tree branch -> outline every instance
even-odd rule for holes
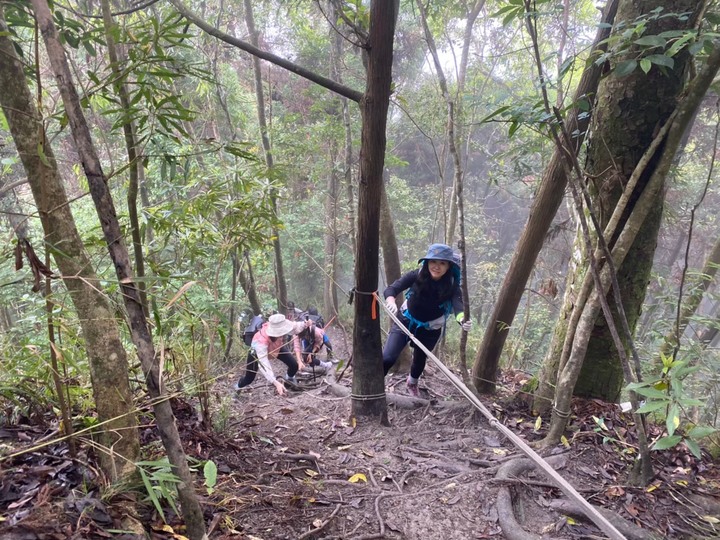
[[[225,33],[203,20],[184,6],[181,0],[168,0],[172,5],[188,20],[207,33],[252,55],[277,65],[350,100],[359,103],[364,94],[300,66],[290,61],[266,51],[260,49],[244,41]]]

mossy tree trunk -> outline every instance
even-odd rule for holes
[[[79,318],[89,362],[93,395],[100,421],[107,421],[101,436],[101,442],[109,451],[100,453],[100,462],[104,473],[112,480],[134,470],[134,463],[139,458],[140,450],[132,394],[129,383],[127,354],[122,344],[117,320],[113,309],[100,285],[77,229],[52,149],[47,140],[40,115],[26,81],[23,66],[8,35],[8,29],[0,12],[0,102],[29,181],[45,235],[45,248],[50,251],[61,274]]]
[[[594,198],[595,210],[602,228],[606,226],[627,182],[658,130],[668,119],[676,107],[677,99],[684,87],[689,56],[683,52],[674,57],[674,68],[665,70],[654,67],[646,74],[638,68],[627,77],[608,76],[601,82],[588,145],[586,171]],[[661,220],[664,193],[661,189],[650,213],[646,218],[624,262],[618,269],[618,279],[623,305],[631,332],[635,329],[647,288]],[[602,314],[597,319],[575,389],[576,395],[613,401],[618,398],[623,384],[622,366]],[[657,0],[622,1],[618,10],[618,20],[630,23],[660,6]],[[672,30],[691,30],[695,18],[680,20],[674,16],[648,21],[646,36]],[[698,8],[697,0],[667,0],[660,3],[666,13],[692,12]],[[642,175],[637,189],[638,193],[642,191],[653,173],[659,159],[655,157]],[[609,294],[610,307],[615,311],[615,303]],[[627,219],[626,215],[619,224],[621,229]],[[612,248],[615,238],[610,238],[609,247]],[[627,212],[632,212],[632,201]]]

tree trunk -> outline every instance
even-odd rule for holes
[[[252,56],[258,120],[266,164],[269,173],[273,171],[274,161],[268,131],[265,110],[265,101],[260,60],[257,56]],[[287,310],[287,289],[284,271],[279,231],[278,227],[273,227],[272,232],[275,264],[277,310],[284,314]],[[258,34],[255,28],[251,0],[244,0],[245,18],[250,40],[253,46],[258,47]],[[271,196],[271,203],[273,212],[277,217],[277,194],[274,190]]]
[[[238,274],[238,278],[251,306],[254,315],[262,313],[262,308],[257,293],[249,252],[246,249],[243,253],[244,261],[248,271],[243,270],[243,266],[241,262]]]
[[[370,28],[366,52],[368,56],[366,90],[361,103],[362,123],[360,162],[360,182],[358,212],[358,229],[355,274],[356,291],[355,302],[355,323],[353,329],[353,344],[354,364],[352,414],[356,416],[368,416],[379,417],[383,423],[387,421],[387,412],[382,365],[379,312],[375,295],[378,285],[379,212],[386,144],[387,115],[391,90],[394,35],[400,0],[373,0],[370,9]]]
[[[139,279],[145,276],[144,258],[141,231],[138,217],[137,200],[142,163],[137,154],[136,129],[134,123],[129,119],[123,122],[123,130],[128,160],[129,181],[127,195],[128,210],[134,257],[136,274]],[[109,0],[102,0],[101,4],[105,34],[111,70],[115,81],[114,86],[115,91],[119,98],[122,109],[126,111],[130,110],[130,100],[120,67],[119,58],[113,37],[116,26],[113,22]],[[146,317],[150,317],[146,291],[145,282],[141,279],[138,284],[140,296]]]
[[[624,187],[653,138],[659,126],[665,123],[675,108],[677,100],[686,82],[686,66],[691,57],[684,51],[674,56],[675,65],[672,70],[651,69],[646,75],[640,69],[624,78],[612,76],[604,78],[598,90],[598,99],[591,130],[593,136],[588,145],[586,169],[595,199],[594,203],[600,225],[604,228],[623,191]],[[622,266],[617,266],[617,275],[623,305],[632,336],[634,331],[645,296],[662,216],[664,193],[661,188]],[[614,401],[618,398],[623,384],[622,367],[604,318],[600,316],[596,322],[575,389],[575,395]],[[618,21],[632,21],[658,7],[657,0],[622,1],[618,10]],[[671,30],[692,30],[695,18],[681,21],[673,16],[648,22],[647,34],[655,34]],[[663,4],[668,13],[691,12],[699,7],[697,0],[666,0]],[[640,178],[637,190],[643,190],[657,164],[655,159]],[[616,310],[614,300],[609,298],[611,309]],[[608,245],[612,248],[614,238],[609,238]],[[632,205],[627,209],[632,213]]]
[[[513,324],[515,315],[526,285],[548,230],[564,197],[567,179],[563,165],[564,154],[556,148],[544,172],[539,189],[534,198],[528,218],[517,245],[509,268],[505,276],[492,313],[488,320],[482,344],[476,356],[472,373],[473,382],[480,393],[494,392],[500,358],[508,333]],[[595,94],[603,68],[593,63],[584,71],[575,94],[575,106],[569,112],[567,118],[567,128],[570,133],[578,133],[573,151],[577,154],[583,142],[589,122],[589,117],[581,112],[580,103]],[[603,42],[609,34],[610,29],[601,27],[597,33],[592,50],[599,51],[606,49]],[[612,23],[617,7],[617,0],[607,5],[603,19],[604,23]]]
[[[325,269],[324,282],[324,311],[328,320],[338,316],[337,275],[337,251],[339,242],[338,219],[339,196],[340,186],[339,169],[336,165],[340,152],[337,142],[332,140],[330,157],[331,163],[331,170],[328,176],[325,206],[324,255],[324,265]],[[331,56],[331,78],[342,83],[341,63],[343,36],[333,28],[331,36],[332,43]],[[333,3],[330,7],[333,20],[337,19],[336,9]],[[337,97],[337,104],[342,105],[344,98]]]
[[[619,268],[632,248],[648,214],[657,206],[657,197],[661,193],[665,178],[670,170],[686,129],[720,67],[720,46],[715,42],[704,67],[686,89],[666,130],[664,126],[633,174],[611,218],[603,236],[616,238],[612,248],[612,257],[615,268]],[[586,302],[578,302],[577,310],[582,312],[578,319],[574,339],[566,338],[566,345],[570,352],[566,361],[561,361],[561,370],[556,391],[550,430],[543,442],[546,446],[554,444],[559,440],[570,412],[571,393],[586,357],[585,353],[599,312],[598,289],[593,289]],[[634,201],[633,209],[620,232],[613,232],[622,215],[626,215],[627,204],[635,190],[636,181],[644,175],[646,167],[653,167],[652,173],[643,190]],[[608,267],[604,266],[600,274],[601,291],[607,291],[611,278]]]
[[[679,345],[680,339],[684,332],[688,324],[690,319],[694,314],[699,306],[707,290],[713,282],[720,263],[720,235],[715,241],[711,251],[706,260],[699,277],[699,281],[683,304],[681,313],[679,315],[676,327],[664,337],[664,341],[659,351],[659,355],[669,356]]]
[[[8,36],[8,29],[0,11],[0,101],[17,149],[26,172],[44,231],[46,249],[51,252],[69,292],[81,326],[89,362],[93,394],[100,421],[107,422],[101,435],[101,443],[108,451],[99,453],[100,463],[104,473],[113,480],[132,472],[140,452],[132,394],[129,383],[127,354],[123,346],[115,314],[102,289],[76,227],[52,150],[45,135],[42,121],[26,81],[23,67]]]
[[[151,336],[138,291],[133,279],[128,252],[125,245],[105,175],[91,137],[70,72],[64,50],[58,38],[52,15],[45,0],[32,0],[33,9],[61,95],[71,130],[90,188],[91,193],[116,273],[130,322],[131,336],[144,372],[149,393],[152,400],[158,430],[167,453],[169,461],[180,481],[177,486],[179,500],[190,540],[202,540],[206,538],[203,514],[194,491],[192,477],[177,429],[172,409],[161,385],[159,369]]]

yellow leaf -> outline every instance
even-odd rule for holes
[[[562,434],[560,441],[566,448],[570,448],[570,444],[566,437],[563,435]]]
[[[568,516],[566,516],[566,520],[568,525],[576,525],[577,523],[574,519]]]
[[[712,524],[716,524],[720,523],[720,519],[717,518],[713,516],[707,515],[703,515],[705,516],[701,516],[703,520],[707,522]]]
[[[351,418],[351,422],[350,422],[352,427],[355,428],[357,424],[357,421],[355,417],[354,416]]]
[[[473,448],[473,451],[477,454],[481,454],[482,452],[482,450],[478,448]]]
[[[337,447],[337,450],[340,451],[348,450],[353,445],[347,444],[349,445],[344,445]]]
[[[687,487],[688,483],[686,480],[677,480],[675,483],[678,485],[685,487]]]
[[[367,477],[362,473],[357,473],[350,477],[348,481],[352,483],[357,483],[360,481],[367,482]]]
[[[305,474],[312,478],[318,476],[319,473],[317,471],[310,469],[305,469]]]
[[[500,448],[493,448],[493,453],[497,455],[503,456],[507,454],[507,450]]]
[[[534,429],[535,432],[539,431],[542,425],[542,417],[540,416],[538,416],[535,422]]]
[[[651,485],[646,488],[646,492],[650,493],[655,490],[656,490],[658,486],[655,485]]]

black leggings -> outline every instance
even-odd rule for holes
[[[402,351],[411,339],[394,323],[393,323],[383,350],[383,362],[384,374],[386,375],[395,362]],[[429,350],[432,351],[439,339],[442,333],[442,329],[433,330],[422,328],[418,328],[414,333],[415,337]],[[418,347],[413,347],[413,357],[410,371],[410,375],[417,380],[424,371],[427,354]],[[409,323],[405,317],[399,317],[399,319],[406,327]]]
[[[250,349],[247,356],[247,361],[245,375],[239,380],[238,387],[241,388],[249,385],[254,381],[258,371],[258,366],[259,362],[256,351],[254,349]],[[298,364],[296,358],[287,345],[282,347],[278,352],[277,358],[286,365],[288,369],[287,372],[288,377],[292,377],[298,372]]]

